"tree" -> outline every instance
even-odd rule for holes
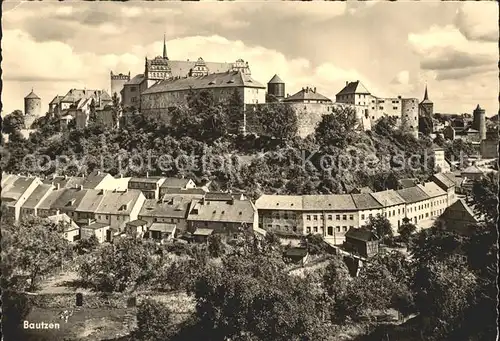
[[[309,234],[306,236],[306,240],[308,251],[311,255],[317,254],[321,254],[325,252],[326,250],[325,251],[326,246],[322,236],[318,234]]]
[[[239,90],[240,89],[234,89],[226,104],[225,109],[227,113],[228,121],[228,131],[232,133],[238,133],[241,125],[244,119],[244,102]]]
[[[323,116],[316,128],[315,135],[318,143],[323,146],[333,146],[343,148],[347,146],[351,141],[356,128],[357,120],[355,110],[349,107],[341,107],[339,108],[335,107],[333,113]]]
[[[327,266],[324,271],[323,276],[323,286],[326,292],[333,300],[333,302],[336,302],[344,296],[346,291],[349,284],[350,278],[349,271],[343,259],[339,257],[335,257]]]
[[[16,110],[2,118],[2,132],[6,134],[10,134],[14,132],[14,131],[18,131],[25,128],[25,122],[24,115],[21,110]]]
[[[109,245],[105,245],[95,253],[87,256],[83,261],[79,269],[79,275],[82,281],[88,284],[98,291],[109,292],[123,292],[126,290],[132,290],[141,285],[147,284],[153,279],[158,260],[153,257],[155,245],[151,243],[139,239],[125,238],[119,238]]]
[[[480,213],[485,215],[489,220],[493,221],[497,221],[498,211],[498,176],[493,173],[488,173],[483,177],[479,180],[474,180],[472,187],[472,196],[475,203]]]
[[[465,141],[461,139],[456,139],[452,141],[445,144],[445,156],[447,160],[456,161],[461,161],[464,156],[473,155],[475,154],[475,149],[471,142]]]
[[[378,135],[385,136],[392,136],[395,128],[396,123],[396,119],[395,117],[383,116],[377,121],[375,125],[374,130]]]
[[[96,105],[95,100],[96,99],[92,98],[89,107],[89,122],[94,123],[98,122],[97,121],[96,110]]]
[[[216,234],[215,235],[211,235],[208,239],[208,250],[210,254],[211,257],[217,258],[222,256],[225,252],[225,248],[220,235]]]
[[[79,254],[83,254],[94,251],[99,245],[99,241],[95,235],[96,234],[93,234],[88,238],[79,239],[76,244],[75,248]]]
[[[16,340],[21,339],[19,334],[23,322],[32,310],[32,304],[26,294],[17,292],[3,287],[2,290],[2,332],[4,340]]]
[[[285,103],[270,103],[264,106],[259,106],[255,114],[260,135],[266,136],[280,140],[289,140],[296,136],[298,131],[298,123],[297,114],[292,106]]]
[[[284,269],[284,263],[280,260],[260,255],[250,258],[234,255],[224,259],[222,266],[208,267],[200,276],[195,284],[196,312],[201,329],[205,331],[205,340],[249,340],[276,341],[301,340],[307,341],[318,340],[325,340],[326,334],[323,324],[318,317],[317,308],[318,297],[311,289],[311,284],[305,279],[289,276]]]
[[[23,220],[17,224],[10,224],[2,221],[2,262],[3,274],[2,278],[9,288],[14,288],[18,291],[32,291],[37,289],[42,275],[47,275],[60,267],[69,255],[70,247],[68,241],[64,239],[58,226],[49,221],[34,217]]]
[[[407,244],[409,243],[411,235],[417,230],[417,227],[413,224],[411,222],[407,217],[403,218],[403,222],[398,228],[398,233],[400,234],[401,238],[402,241]]]
[[[392,226],[389,220],[383,215],[378,214],[375,216],[370,216],[368,221],[364,227],[373,232],[381,239],[392,238],[393,234]]]
[[[420,116],[419,119],[419,132],[420,132],[427,136],[431,134],[433,131],[433,125],[432,118],[430,117],[424,116]]]
[[[170,308],[167,304],[150,299],[146,299],[139,305],[137,313],[137,329],[135,336],[142,341],[162,341],[169,340],[173,334],[172,319]]]

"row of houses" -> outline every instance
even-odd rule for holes
[[[262,230],[294,235],[319,234],[334,244],[341,244],[345,239],[345,235],[350,228],[358,228],[366,224],[371,216],[384,215],[391,223],[395,233],[406,217],[416,224],[421,221],[435,218],[456,200],[456,180],[448,173],[437,173],[430,181],[405,188],[372,193],[363,192],[350,194],[289,196],[285,195],[262,195],[254,204],[244,196],[231,193],[210,192],[208,186],[197,187],[193,180],[161,177],[124,178],[114,177],[107,173],[95,172],[86,177],[72,177],[56,176],[46,179],[6,174],[2,177],[2,201],[6,203],[8,210],[17,221],[27,216],[47,217],[65,214],[80,226],[82,233],[73,232],[69,239],[76,239],[93,233],[101,241],[111,240],[117,235],[123,234],[128,229],[138,236],[153,235],[170,235],[187,231],[192,233],[199,229],[207,229],[222,233],[236,233],[242,229]]]

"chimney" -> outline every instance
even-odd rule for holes
[[[313,92],[316,93],[316,88],[315,86]]]
[[[97,174],[98,175],[102,174],[101,173],[98,169]]]
[[[201,204],[204,205],[205,205],[206,200],[204,196],[201,201]]]
[[[80,191],[83,190],[83,185],[79,185],[78,188]]]
[[[60,188],[60,183],[57,183],[56,185],[56,189],[59,190]]]
[[[149,178],[149,172],[146,172],[146,178]]]
[[[87,220],[87,225],[91,225],[91,220],[89,217]]]
[[[349,83],[348,80],[347,82],[346,80],[346,87]]]

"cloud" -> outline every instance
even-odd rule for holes
[[[458,10],[454,23],[463,35],[469,40],[474,40],[492,42],[498,42],[499,37],[498,16],[498,4],[493,1],[482,1],[480,2],[465,2]]]
[[[408,70],[401,70],[396,76],[392,82],[393,84],[408,85],[410,80],[410,74]]]

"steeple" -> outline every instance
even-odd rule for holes
[[[425,87],[424,100],[423,98],[424,102],[426,100],[430,100],[428,99],[428,95],[427,84]]]
[[[163,52],[163,58],[168,60],[167,54],[166,41],[166,36],[164,33],[164,37]]]

